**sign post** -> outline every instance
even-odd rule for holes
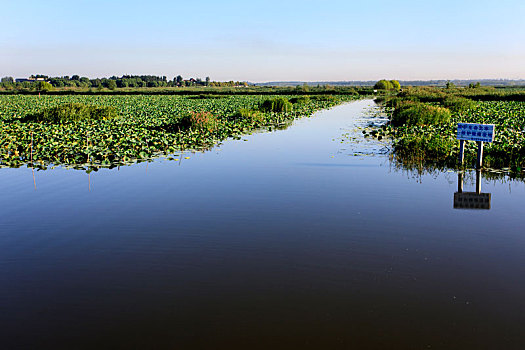
[[[476,170],[476,192],[463,192],[463,173],[458,173],[458,191],[454,193],[454,200],[453,209],[484,209],[488,210],[491,209],[491,193],[481,193],[481,170]]]
[[[464,149],[465,141],[476,141],[478,145],[476,168],[481,169],[482,168],[483,152],[483,142],[493,142],[495,134],[495,124],[485,124],[463,123],[458,123],[457,130],[457,139],[460,140],[460,147],[459,160],[461,164],[463,164],[464,158]]]

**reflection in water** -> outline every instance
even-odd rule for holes
[[[454,209],[485,209],[489,210],[491,206],[491,193],[481,193],[481,170],[476,170],[476,192],[463,192],[463,173],[461,172],[458,173],[458,191],[454,193]]]
[[[497,200],[491,211],[455,211],[450,205],[450,193],[456,191],[456,172],[418,173],[420,181],[407,180],[406,171],[391,171],[387,156],[348,156],[335,141],[344,129],[354,129],[371,102],[358,101],[297,121],[287,131],[247,135],[248,142],[231,140],[209,152],[157,160],[144,164],[94,171],[90,193],[85,173],[63,169],[36,172],[39,190],[34,192],[30,169],[0,169],[0,349],[414,349],[524,349],[525,299],[525,240],[523,234],[524,183],[497,178],[483,185]],[[466,185],[474,187],[473,172],[464,173]]]

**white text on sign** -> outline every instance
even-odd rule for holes
[[[495,124],[484,124],[462,123],[458,123],[457,130],[457,139],[460,140],[474,141],[489,142],[493,142],[495,133]]]

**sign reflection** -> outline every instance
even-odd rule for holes
[[[463,178],[463,173],[458,173],[458,191],[454,193],[454,209],[482,209],[489,210],[491,207],[491,193],[481,193],[481,171],[477,169],[476,174],[476,192],[463,192],[464,183]]]

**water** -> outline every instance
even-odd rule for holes
[[[525,321],[525,247],[524,222],[525,186],[522,182],[481,180],[481,191],[491,194],[490,210],[454,210],[454,193],[458,191],[458,175],[450,172],[416,175],[394,168],[384,152],[389,143],[359,139],[359,128],[377,120],[369,118],[372,101],[357,101],[295,122],[286,130],[250,135],[236,141],[227,141],[210,152],[187,154],[178,162],[163,160],[91,173],[62,169],[35,172],[34,182],[31,169],[0,169],[0,342],[5,349],[212,349],[325,348],[388,349],[524,349],[523,325]],[[475,191],[475,173],[466,173],[464,191]]]

